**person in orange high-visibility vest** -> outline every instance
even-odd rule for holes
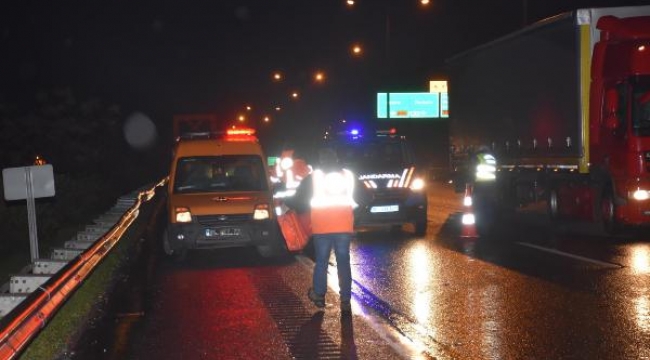
[[[340,165],[335,151],[331,149],[324,149],[319,152],[319,164],[312,173],[303,180],[298,188],[295,196],[287,201],[287,206],[295,208],[297,212],[305,211],[307,206],[310,212],[312,236],[315,253],[315,264],[312,285],[308,292],[308,298],[319,308],[325,308],[325,295],[327,291],[327,272],[330,254],[333,248],[336,260],[340,291],[340,306],[342,314],[349,314],[351,310],[351,284],[350,245],[354,232],[354,208],[359,205],[355,199],[355,185],[357,181],[354,174]],[[304,203],[309,198],[308,205]]]

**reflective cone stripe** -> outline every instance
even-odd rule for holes
[[[460,238],[478,238],[478,233],[476,228],[475,217],[473,209],[473,203],[472,192],[473,188],[471,184],[466,184],[466,187],[463,199],[464,210],[462,216],[461,233]]]

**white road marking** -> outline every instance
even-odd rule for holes
[[[558,255],[567,257],[582,261],[599,265],[608,268],[620,268],[624,267],[623,265],[607,262],[602,261],[581,256],[565,252],[550,248],[548,248],[532,244],[523,242],[517,242],[517,244],[528,247]]]
[[[412,340],[402,334],[389,324],[382,318],[370,310],[365,308],[362,304],[356,301],[353,296],[352,302],[353,306],[354,314],[361,315],[379,336],[385,341],[399,354],[405,359],[410,359],[414,360],[421,359],[431,359],[430,354],[427,354],[424,346],[416,343]],[[328,276],[328,286],[334,294],[338,294],[339,289],[336,274],[336,267],[331,264],[328,268],[328,274],[334,276]],[[300,263],[310,270],[313,270],[314,262],[308,257],[301,255],[297,255],[296,257]],[[447,359],[441,355],[438,359]]]

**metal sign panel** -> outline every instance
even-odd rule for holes
[[[25,167],[7,168],[3,169],[3,175],[4,195],[6,200],[24,200],[28,198],[28,187],[31,179],[32,192],[33,198],[51,197],[55,195],[55,190],[52,164],[43,165]]]
[[[426,93],[377,93],[377,118],[383,118],[398,119],[402,118],[419,119],[441,118],[440,103],[440,93]]]

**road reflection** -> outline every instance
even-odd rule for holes
[[[431,306],[432,302],[431,284],[433,279],[437,277],[437,273],[432,256],[432,252],[427,249],[427,245],[421,242],[413,243],[406,252],[409,259],[408,267],[409,287],[412,298],[412,305],[411,310],[418,323],[428,323],[431,319],[431,311],[436,308]]]
[[[650,273],[650,246],[647,244],[640,244],[635,246],[632,250],[632,255],[631,259],[632,263],[632,267],[633,273],[637,275]]]

